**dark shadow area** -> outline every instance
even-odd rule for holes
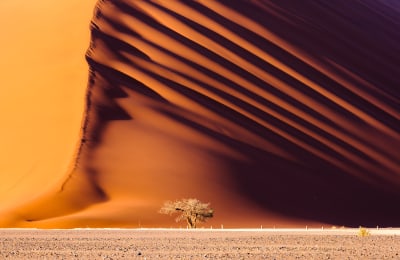
[[[115,99],[127,97],[125,87],[173,109],[159,109],[165,116],[245,155],[252,162],[246,163],[226,158],[230,166],[232,179],[240,193],[264,208],[292,217],[347,226],[399,226],[400,212],[397,206],[400,201],[399,185],[390,183],[376,172],[356,162],[316,138],[316,134],[325,138],[347,152],[371,163],[379,169],[387,169],[376,160],[358,148],[296,114],[287,108],[251,91],[230,78],[180,55],[179,50],[163,48],[154,41],[143,39],[135,29],[135,24],[125,26],[99,12],[92,24],[92,42],[99,41],[112,53],[113,57],[127,66],[131,66],[180,94],[257,136],[285,150],[300,162],[295,163],[272,153],[211,129],[195,118],[189,118],[173,111],[180,108],[160,95],[154,87],[143,84],[132,75],[125,74],[105,61],[97,60],[92,53],[106,51],[94,45],[88,51],[87,58],[90,68],[90,73],[87,101],[87,113],[82,144],[93,151],[102,142],[101,138],[105,125],[111,120],[132,120],[133,118],[116,103]],[[261,7],[244,0],[219,2],[262,25],[321,62],[327,57],[391,95],[398,99],[400,58],[393,53],[400,48],[392,43],[400,39],[400,34],[393,30],[393,13],[389,12],[390,20],[355,1],[339,0],[335,4],[320,0],[303,2],[294,0],[260,1]],[[235,22],[195,1],[186,1],[185,4],[260,48],[300,74],[305,76],[395,131],[400,132],[398,120],[304,62],[279,46]],[[207,46],[203,46],[161,23],[128,1],[109,1],[116,7],[116,11],[133,16],[222,67],[237,75],[266,92],[283,100],[292,106],[359,141],[363,141],[358,134],[312,106],[303,103],[294,96],[260,78]],[[278,117],[237,97],[230,92],[205,83],[191,75],[186,75],[172,67],[156,64],[191,81],[260,120],[256,121],[223,103],[219,102],[200,92],[178,83],[172,78],[142,67],[122,54],[127,53],[151,63],[150,56],[134,46],[102,31],[101,23],[106,23],[118,31],[137,38],[219,82],[261,104],[282,117]],[[231,40],[184,16],[151,2],[156,7],[269,74],[286,83],[287,85],[351,121],[361,125],[365,122],[355,115],[285,72],[280,70]],[[369,89],[365,89],[370,95],[375,96],[394,109],[399,108],[399,104]],[[284,121],[283,116],[309,130],[313,134],[308,134]],[[299,142],[292,141],[273,131],[268,125],[281,130]],[[341,167],[325,160],[321,154],[339,161],[346,167]],[[290,23],[268,12],[268,8],[287,17]],[[373,32],[387,40],[386,44],[375,38],[369,40]],[[90,177],[96,185],[96,173],[88,171]],[[366,179],[354,177],[354,172],[362,172]],[[312,152],[299,143],[312,147],[318,152]],[[388,29],[382,29],[386,23],[390,25]],[[392,161],[397,155],[388,156]]]
[[[303,159],[310,163],[304,164],[295,163],[275,155],[212,130],[192,120],[168,111],[161,111],[167,116],[208,136],[223,143],[236,151],[242,152],[246,157],[251,158],[251,163],[243,163],[227,158],[231,167],[232,176],[236,182],[238,191],[244,194],[263,207],[289,216],[328,223],[335,225],[357,227],[361,225],[370,227],[383,226],[397,226],[400,213],[396,206],[400,200],[400,193],[377,188],[352,176],[341,169],[310,154],[290,143],[285,143],[282,139],[279,143],[288,150],[301,152]],[[273,136],[272,132],[269,137]]]
[[[287,19],[285,20],[271,13],[265,14],[256,10],[258,6],[248,5],[243,1],[239,1],[236,10],[240,10],[242,14],[253,19],[260,24],[268,24],[268,29],[294,45],[306,51],[322,61],[327,58],[345,66],[349,70],[389,93],[399,98],[400,80],[395,76],[400,72],[400,68],[392,65],[399,64],[400,56],[395,54],[400,52],[400,47],[398,43],[400,39],[399,25],[400,19],[399,13],[376,1],[370,0],[360,2],[342,0],[331,2],[320,0],[305,3],[294,0],[270,0],[272,1],[262,1],[265,10],[272,9]],[[229,6],[228,1],[224,1]]]

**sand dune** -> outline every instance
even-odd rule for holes
[[[1,0],[0,5],[1,40],[0,45],[0,118],[0,211],[22,204],[43,193],[56,190],[71,170],[75,151],[79,140],[87,81],[88,67],[84,57],[90,38],[88,29],[94,6],[96,1],[61,1],[43,0],[32,2],[17,0]]]
[[[398,225],[399,211],[394,207],[400,200],[399,111],[400,31],[400,18],[397,4],[390,1],[314,1],[310,2],[257,0],[251,1],[149,1],[109,0],[97,2],[91,25],[92,37],[86,56],[90,67],[82,135],[72,171],[62,174],[62,183],[53,185],[55,192],[29,203],[13,212],[15,226],[59,227],[93,226],[171,226],[171,219],[156,213],[164,200],[193,196],[211,202],[217,213],[208,225],[245,226],[295,226],[325,223],[337,225]]]

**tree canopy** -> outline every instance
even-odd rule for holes
[[[198,222],[205,222],[208,218],[212,218],[214,214],[214,210],[210,207],[210,203],[204,203],[198,200],[198,199],[191,198],[187,199],[183,199],[174,201],[166,201],[158,213],[171,215],[177,213],[179,213],[175,220],[178,222],[182,220],[186,220],[189,228],[196,228]]]

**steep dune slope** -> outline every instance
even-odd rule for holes
[[[0,118],[0,211],[19,205],[48,190],[52,190],[55,184],[61,182],[72,168],[70,167],[79,139],[87,80],[87,64],[84,58],[90,36],[88,27],[96,1],[62,1],[42,0],[38,1],[2,0],[0,4],[0,32],[1,36],[0,47]]]
[[[20,209],[18,225],[35,226],[170,226],[170,219],[156,213],[163,200],[185,197],[194,197],[211,202],[217,214],[210,224],[227,226],[294,225],[329,223],[337,225],[398,225],[400,214],[393,206],[400,201],[399,113],[400,15],[391,2],[363,1],[269,1],[265,0],[243,1],[166,1],[109,0],[98,2],[92,22],[92,37],[87,57],[90,67],[86,117],[81,145],[74,170],[62,185],[61,192]],[[49,211],[48,204],[59,205]]]

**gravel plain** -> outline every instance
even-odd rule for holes
[[[266,230],[211,230],[207,229],[189,230],[163,229],[84,229],[62,230],[16,229],[2,229],[0,233],[0,259],[400,259],[400,232],[371,232],[371,236],[363,237],[357,237],[357,229],[351,230]]]

